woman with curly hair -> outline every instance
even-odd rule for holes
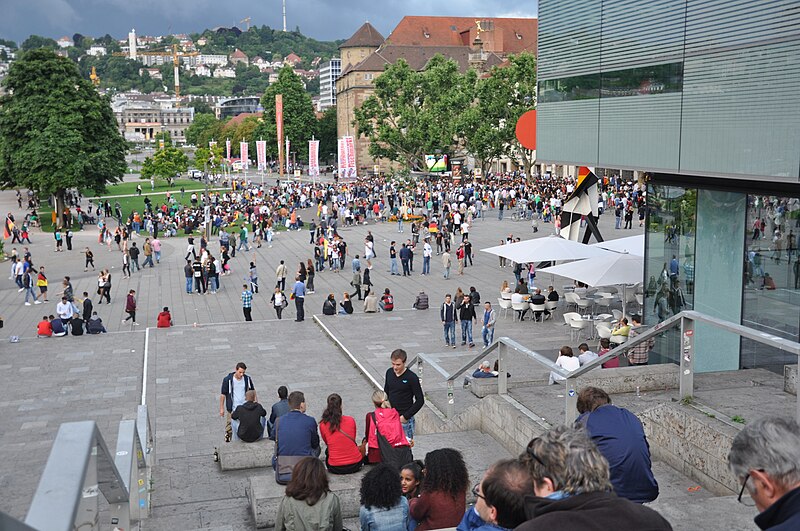
[[[325,468],[319,459],[312,457],[304,457],[294,466],[291,480],[286,488],[285,495],[280,502],[277,512],[275,526],[275,531],[343,531],[343,522],[339,498],[330,491],[328,480]]]
[[[460,452],[454,449],[446,448],[429,452],[425,458],[425,472],[420,496],[410,501],[410,516],[418,522],[417,531],[423,531],[457,526],[461,520],[466,508],[466,495],[469,481],[467,469],[463,457]]]
[[[329,471],[334,474],[348,474],[356,472],[361,469],[363,458],[360,448],[355,439],[357,431],[356,423],[353,417],[342,415],[342,400],[339,394],[330,394],[327,400],[327,406],[322,415],[319,425],[320,434],[327,446],[326,455],[326,464]]]
[[[363,477],[360,490],[361,504],[359,514],[361,531],[407,531],[407,525],[409,509],[407,500],[402,494],[400,480],[395,469],[384,464],[378,464]]]

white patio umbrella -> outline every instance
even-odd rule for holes
[[[644,256],[644,234],[640,235],[632,236],[590,244],[594,247],[596,247],[620,253],[626,253],[638,256]]]
[[[545,237],[522,241],[505,245],[500,245],[484,249],[480,251],[503,257],[518,263],[546,261],[576,260],[581,259],[606,256],[615,254],[606,250],[556,236]]]
[[[644,258],[630,253],[618,253],[608,252],[604,256],[563,264],[541,269],[540,271],[549,273],[578,281],[593,287],[616,285],[622,286],[622,293],[623,315],[626,311],[625,290],[627,285],[643,282],[644,268]]]

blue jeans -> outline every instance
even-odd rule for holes
[[[186,288],[186,293],[192,293],[193,277],[186,277],[185,282],[186,280],[185,290]]]
[[[398,270],[397,259],[398,258],[391,258],[391,269],[390,274],[395,275],[399,274]]]
[[[156,263],[160,263],[161,251],[154,251],[156,262]]]
[[[493,342],[494,328],[489,328],[484,326],[482,329],[482,335],[484,346],[488,347]]]
[[[422,274],[430,274],[430,257],[423,257],[423,263]]]
[[[29,300],[29,296],[33,301],[36,301],[36,296],[34,290],[33,285],[29,286],[30,287],[25,288],[25,302],[26,304]]]
[[[152,259],[152,255],[147,255],[142,265],[143,268],[149,264],[151,268],[154,267],[153,261]]]
[[[456,340],[455,335],[455,321],[451,322],[447,322],[443,324],[444,330],[444,340],[447,345],[455,345]]]
[[[443,278],[448,279],[449,279],[450,273],[450,266],[447,266],[445,269],[443,276]]]
[[[471,345],[473,344],[472,329],[472,320],[462,320],[461,323],[462,340],[462,344],[467,343]]]
[[[403,428],[404,433],[409,440],[413,440],[414,436],[415,424],[415,419],[413,418],[407,419],[406,423],[401,424]]]
[[[403,232],[403,222],[402,215],[400,214],[398,214],[398,232]]]
[[[504,210],[500,209],[498,215],[498,220],[502,220],[503,218],[503,211]]]

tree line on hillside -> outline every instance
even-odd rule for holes
[[[339,41],[319,41],[306,37],[297,31],[285,32],[274,30],[266,26],[254,26],[243,32],[237,28],[221,28],[217,30],[207,30],[189,35],[196,42],[202,37],[206,39],[206,45],[196,47],[200,53],[229,55],[238,48],[251,59],[258,56],[270,61],[281,60],[292,52],[303,59],[298,68],[310,69],[312,61],[317,57],[327,59],[337,55]],[[72,37],[74,45],[66,49],[68,57],[78,64],[81,75],[87,79],[94,67],[100,79],[101,88],[122,92],[132,90],[148,93],[161,91],[170,92],[174,91],[174,77],[172,60],[158,67],[162,79],[154,79],[144,68],[141,62],[112,54],[121,50],[118,41],[109,35],[94,38],[76,33]],[[193,75],[190,71],[181,70],[181,93],[185,95],[200,95],[233,96],[263,94],[269,84],[269,74],[260,72],[257,67],[236,64],[236,78],[217,78]],[[19,46],[22,52],[42,48],[59,49],[57,42],[53,39],[32,34]],[[162,42],[150,45],[143,50],[164,50],[176,41],[172,35]],[[90,47],[95,44],[104,46],[109,54],[94,56],[86,54]],[[319,92],[319,80],[315,79],[306,82],[306,90],[313,95]],[[8,46],[16,49],[16,43],[9,41],[14,46]]]

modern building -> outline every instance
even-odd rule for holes
[[[229,98],[220,100],[215,107],[215,112],[217,119],[231,118],[243,113],[254,113],[263,112],[263,108],[261,105],[260,98],[256,96],[248,96],[244,97]]]
[[[175,107],[175,100],[166,96],[160,97],[152,95],[132,94],[124,94],[116,97],[112,102],[112,108],[118,123],[120,132],[126,140],[137,142],[148,141],[161,132],[169,132],[172,139],[176,144],[185,144],[185,131],[192,124],[195,110],[191,107]]]
[[[320,82],[320,109],[325,109],[336,106],[336,82],[341,74],[341,58],[332,58],[324,66],[320,68],[319,74]]]
[[[633,10],[630,4],[613,0],[539,0],[537,155],[540,162],[647,171],[647,201],[644,318],[651,325],[680,308],[670,305],[681,290],[688,308],[796,341],[800,340],[800,258],[797,251],[800,233],[800,101],[800,12],[796,1],[734,3],[717,0],[654,0]],[[784,363],[796,363],[798,359],[727,332],[698,325],[695,331],[696,367],[699,372],[763,367],[782,372]],[[666,361],[676,361],[680,351],[678,333],[659,340],[656,350]]]

